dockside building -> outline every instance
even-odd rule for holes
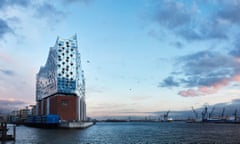
[[[54,46],[50,48],[49,54],[45,65],[41,67],[36,77],[36,99],[37,105],[36,107],[37,115],[42,115],[57,114],[62,121],[82,121],[86,120],[86,113],[85,90],[85,83],[84,74],[81,65],[80,54],[78,48],[77,35],[75,35],[68,39],[63,39],[58,37]]]

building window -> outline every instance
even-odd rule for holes
[[[67,106],[69,103],[69,101],[67,100],[62,100],[61,103],[62,105]]]

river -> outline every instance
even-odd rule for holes
[[[196,143],[236,143],[240,143],[240,124],[218,124],[194,123],[174,122],[170,123],[144,122],[118,122],[114,123],[108,122],[100,122],[95,125],[86,129],[45,129],[35,128],[23,126],[17,126],[16,138],[16,142],[10,141],[5,144],[158,144],[165,143],[163,144]]]

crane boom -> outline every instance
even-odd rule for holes
[[[168,120],[168,116],[170,112],[171,111],[167,111],[164,115],[164,121],[167,121]]]
[[[225,106],[222,111],[221,117],[224,118],[225,110]]]
[[[209,118],[211,118],[215,109],[215,107],[213,107],[209,115]]]
[[[192,105],[192,110],[195,115],[196,119],[198,119],[198,114],[195,110],[193,106]]]

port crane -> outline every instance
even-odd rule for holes
[[[237,118],[237,110],[236,108],[233,114],[234,115],[234,119],[236,122]]]
[[[206,105],[204,109],[202,112],[202,120],[206,120],[207,119],[208,109]]]
[[[164,120],[163,118],[164,121],[168,121],[168,116],[170,112],[171,111],[167,111],[163,116]]]
[[[222,112],[221,117],[222,119],[226,119],[224,117],[225,112],[225,108],[224,106]]]
[[[209,114],[209,119],[212,118],[214,110],[215,110],[215,107],[212,107],[212,109],[210,113]]]
[[[195,110],[193,106],[192,105],[192,110],[195,115],[196,119],[198,119],[198,114]]]

